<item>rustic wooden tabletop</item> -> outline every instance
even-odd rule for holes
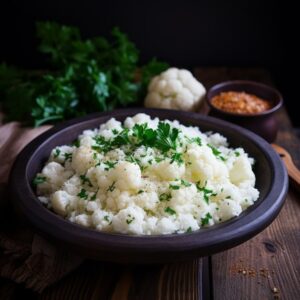
[[[0,298],[17,299],[27,297],[31,299],[141,299],[213,299],[217,300],[234,299],[300,299],[300,195],[294,189],[290,188],[285,204],[279,215],[269,227],[255,237],[239,246],[224,252],[204,258],[186,262],[166,265],[128,266],[97,262],[87,260],[76,270],[57,283],[45,290],[40,294],[34,293],[10,281],[2,279],[0,281]],[[268,72],[261,69],[197,68],[194,74],[208,87],[222,81],[232,79],[249,79],[272,85]],[[286,110],[283,108],[278,114],[280,129],[276,143],[286,148],[292,156],[296,165],[300,166],[300,144],[294,133]]]

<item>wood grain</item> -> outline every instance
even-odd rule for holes
[[[232,249],[213,256],[212,261],[213,287],[214,299],[218,300],[235,299],[288,299],[295,300],[300,298],[300,264],[299,260],[300,228],[300,210],[299,195],[292,189],[290,189],[285,205],[279,215],[269,227],[257,236],[245,243]],[[286,148],[292,156],[295,163],[299,168],[300,165],[300,144],[297,138],[294,134],[287,114],[284,108],[278,114],[280,129],[276,143]],[[270,84],[269,78],[262,76],[261,81]],[[234,72],[231,72],[231,78],[237,76]],[[257,79],[255,76],[247,79]]]

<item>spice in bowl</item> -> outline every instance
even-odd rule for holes
[[[225,91],[227,92],[222,92],[211,99],[211,104],[218,109],[228,112],[240,114],[254,114],[263,112],[269,110],[272,106],[270,102],[266,100],[260,98],[255,95],[243,92],[229,91]]]

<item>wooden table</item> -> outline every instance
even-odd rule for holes
[[[243,244],[229,250],[206,258],[180,263],[165,265],[135,266],[127,266],[91,261],[86,261],[75,271],[56,284],[48,288],[41,294],[35,294],[21,286],[3,279],[0,284],[0,293],[9,295],[9,299],[19,299],[28,296],[32,299],[112,299],[116,300],[123,299],[184,299],[214,299],[218,300],[235,299],[288,299],[295,300],[300,299],[300,197],[294,189],[290,188],[284,207],[274,222],[266,229],[255,237]],[[270,76],[266,71],[259,69],[200,68],[195,70],[196,76],[208,87],[218,82],[231,79],[249,79],[271,84]],[[276,142],[287,149],[292,155],[295,163],[300,167],[300,144],[293,132],[289,118],[284,108],[277,114],[280,122],[280,131]]]

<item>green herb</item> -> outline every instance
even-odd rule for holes
[[[109,223],[110,221],[110,219],[108,215],[105,215],[104,218],[105,221]]]
[[[184,162],[182,158],[182,154],[180,153],[174,153],[171,157],[171,165],[174,161],[175,162],[179,165],[183,163]]]
[[[231,198],[230,194],[229,196],[226,196],[226,199],[231,199]]]
[[[192,138],[187,138],[189,143],[195,143],[199,145],[200,147],[202,144],[202,142],[200,137],[194,137]]]
[[[139,189],[138,194],[140,194],[144,193],[144,190],[140,190]]]
[[[62,151],[58,148],[55,148],[54,154],[54,158],[57,158],[61,152]]]
[[[208,205],[210,196],[215,196],[218,194],[216,193],[215,193],[211,190],[206,188],[205,186],[201,187],[199,182],[196,183],[196,187],[198,191],[199,192],[203,192],[203,196],[206,203],[207,203]]]
[[[79,198],[86,200],[88,199],[88,195],[85,189],[83,187],[81,190],[77,195]]]
[[[116,129],[112,129],[112,133],[115,135],[116,135],[120,132]]]
[[[176,128],[171,128],[170,124],[165,122],[159,122],[156,132],[157,134],[155,145],[156,148],[164,152],[166,152],[171,149],[176,151],[177,144],[177,140],[179,132],[180,131]]]
[[[72,143],[72,145],[78,148],[79,146],[80,148],[80,140],[79,139],[75,139]]]
[[[72,161],[72,153],[64,153],[65,161],[65,162],[68,161]]]
[[[115,181],[109,186],[110,187],[106,190],[111,192],[114,191],[115,187]]]
[[[126,222],[128,225],[132,223],[135,219],[135,217],[133,216],[130,215],[132,214],[128,214],[128,219],[127,217]]]
[[[164,211],[169,214],[172,215],[176,215],[176,211],[169,207],[166,207]]]
[[[191,233],[192,232],[192,228],[191,227],[187,227],[189,228],[186,230],[186,233]]]
[[[38,22],[37,27],[37,36],[40,41],[39,50],[47,56],[51,66],[46,66],[47,72],[27,72],[18,70],[4,64],[0,65],[0,98],[8,119],[14,119],[37,125],[38,126],[45,123],[54,122],[79,116],[90,112],[111,110],[118,106],[126,106],[144,98],[147,91],[147,86],[152,77],[165,70],[168,66],[155,60],[150,61],[146,66],[138,67],[139,53],[134,44],[118,28],[114,28],[109,39],[102,37],[83,39],[78,29],[74,27],[60,25],[53,22]]]
[[[170,193],[163,193],[159,196],[159,200],[162,201],[169,201],[172,197]]]
[[[33,181],[33,185],[37,186],[38,185],[44,183],[46,181],[46,177],[42,176],[39,176],[39,175],[35,177]]]
[[[209,224],[209,220],[213,218],[212,217],[210,213],[207,213],[204,218],[201,218],[201,225],[204,226]]]
[[[80,175],[80,178],[83,185],[87,183],[89,187],[92,187],[93,186],[89,178],[84,175]]]
[[[186,187],[190,187],[192,184],[185,180],[181,179],[181,184]]]
[[[97,196],[97,193],[93,193],[95,194],[90,198],[91,201],[95,201]]]
[[[115,166],[118,162],[106,161],[104,162],[103,162],[107,167],[104,168],[104,170],[108,171],[110,169],[114,168]]]
[[[239,157],[240,155],[241,154],[237,151],[234,152],[234,153],[236,157]]]
[[[139,160],[135,158],[134,158],[132,154],[128,155],[127,155],[125,159],[127,161],[132,163],[139,164]]]
[[[164,158],[156,157],[155,156],[155,161],[158,163],[164,160]]]
[[[181,187],[177,185],[173,185],[171,184],[170,183],[169,188],[175,190],[179,190],[180,188]]]
[[[222,152],[218,150],[218,149],[213,146],[209,144],[206,145],[211,148],[212,152],[215,156],[223,161],[227,161],[226,160],[222,155]]]

